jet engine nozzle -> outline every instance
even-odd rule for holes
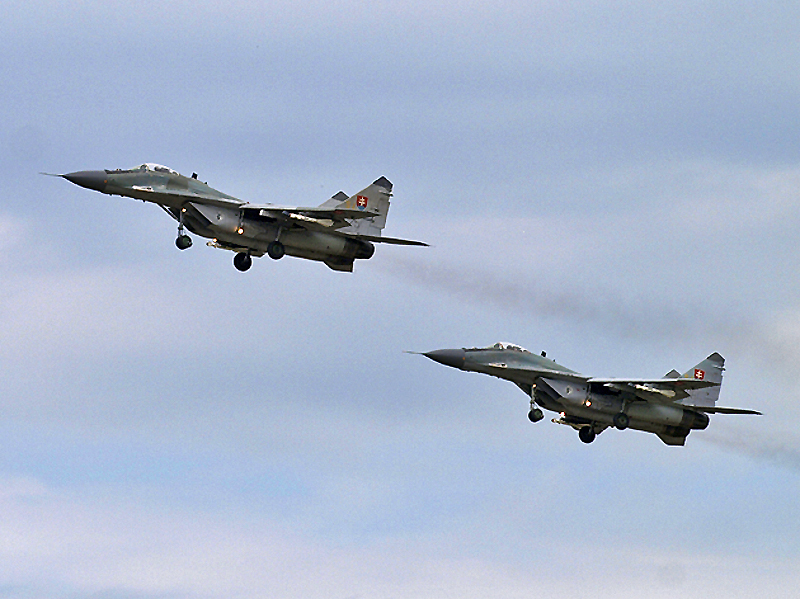
[[[680,425],[697,430],[704,430],[709,424],[710,419],[709,419],[708,415],[690,410],[685,410],[684,418]]]
[[[375,247],[370,241],[356,240],[358,241],[351,240],[347,240],[345,252],[348,256],[352,251],[355,259],[369,259],[375,254]]]

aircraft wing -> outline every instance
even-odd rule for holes
[[[472,366],[476,370],[500,378],[517,382],[521,382],[532,384],[539,378],[545,378],[553,380],[561,380],[584,383],[588,381],[588,377],[572,372],[541,368],[526,368],[515,366],[510,366],[504,363],[491,363]]]
[[[687,391],[697,389],[718,386],[719,383],[701,379],[679,377],[677,378],[647,379],[611,379],[591,378],[588,382],[602,385],[625,392],[631,393],[643,400],[658,403],[671,403],[689,396]]]
[[[238,207],[245,202],[229,196],[227,197],[198,192],[190,189],[176,188],[169,188],[162,186],[151,187],[153,186],[134,185],[129,188],[132,192],[136,192],[135,198],[162,204],[171,204],[175,198],[180,198],[188,202],[231,208]],[[106,193],[119,194],[119,190],[111,188]]]
[[[350,209],[318,207],[281,207],[269,205],[263,206],[248,204],[241,207],[245,213],[268,221],[288,223],[307,229],[337,233],[336,229],[350,225],[349,220],[375,217],[377,213],[356,209]],[[429,246],[423,242],[389,237],[355,234],[341,232],[340,235],[371,242],[401,245]]]
[[[341,209],[326,207],[284,207],[269,205],[259,205],[247,204],[242,206],[242,210],[249,215],[272,221],[285,221],[292,218],[299,226],[307,226],[303,223],[310,223],[309,228],[316,226],[333,227],[337,224],[341,226],[349,224],[346,219],[358,219],[374,217],[377,213],[365,210],[353,209]],[[326,226],[323,221],[331,221]]]

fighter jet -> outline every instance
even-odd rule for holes
[[[537,422],[545,418],[541,408],[560,414],[553,423],[568,425],[577,430],[580,440],[587,444],[593,442],[598,434],[611,427],[621,430],[629,428],[654,433],[667,445],[683,445],[691,430],[704,430],[709,424],[709,414],[761,414],[757,411],[716,406],[722,382],[724,358],[715,352],[682,375],[673,369],[661,379],[625,379],[588,377],[558,364],[543,354],[536,355],[517,345],[502,342],[486,348],[443,349],[422,353],[428,358],[441,364],[467,371],[487,374],[513,382],[530,398],[529,420]]]
[[[77,185],[106,194],[124,196],[157,204],[178,222],[176,245],[182,251],[192,246],[192,238],[185,232],[212,239],[206,245],[235,252],[234,265],[240,271],[247,271],[252,265],[252,256],[260,257],[266,254],[276,260],[288,255],[324,262],[332,270],[352,272],[354,259],[369,259],[375,252],[374,243],[426,246],[423,242],[381,236],[387,218],[393,184],[383,176],[352,197],[340,191],[318,207],[290,207],[267,204],[252,204],[221,192],[198,180],[196,173],[187,178],[170,168],[150,162],[130,169],[83,171],[57,175]]]

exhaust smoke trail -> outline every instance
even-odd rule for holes
[[[637,297],[637,306],[598,288],[565,287],[557,289],[520,277],[513,280],[487,272],[460,267],[426,263],[405,257],[386,256],[383,264],[392,275],[416,284],[478,304],[491,304],[499,308],[526,316],[543,316],[582,322],[632,338],[651,338],[658,335],[673,337],[713,332],[717,336],[732,328],[702,306],[682,304],[678,307],[648,305]],[[751,329],[747,325],[739,322],[736,330]]]
[[[726,449],[730,449],[747,456],[758,461],[770,463],[800,473],[800,440],[794,439],[783,434],[768,437],[750,430],[746,431],[737,429],[716,421],[713,426],[704,431],[702,435],[698,435],[697,439]]]

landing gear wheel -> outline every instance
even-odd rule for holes
[[[182,234],[176,238],[175,242],[176,246],[179,250],[183,250],[187,249],[192,246],[192,239],[188,235]]]
[[[281,242],[277,241],[273,241],[268,245],[267,249],[267,253],[269,257],[275,260],[281,259],[285,254],[285,247]]]
[[[543,419],[544,415],[540,408],[534,408],[528,412],[528,417],[531,422],[535,423]]]
[[[593,427],[591,425],[582,427],[579,431],[579,437],[581,441],[588,444],[594,441],[596,436]]]
[[[629,418],[627,414],[621,412],[614,415],[613,419],[613,423],[615,427],[619,430],[625,430],[629,425]]]
[[[247,271],[252,265],[252,258],[248,253],[240,252],[235,255],[233,262],[236,269],[242,272]]]

